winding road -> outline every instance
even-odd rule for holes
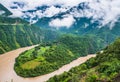
[[[6,53],[1,55],[0,56],[0,82],[43,82],[47,81],[47,80],[55,75],[57,75],[61,74],[65,71],[68,71],[73,67],[80,65],[80,64],[85,62],[87,60],[92,57],[95,57],[95,54],[93,54],[83,57],[81,57],[77,59],[66,65],[65,65],[57,70],[51,73],[44,75],[32,78],[23,78],[19,76],[15,73],[14,68],[15,58],[19,56],[19,54],[25,51],[35,47],[36,46],[29,46],[31,47],[26,47],[17,49]]]

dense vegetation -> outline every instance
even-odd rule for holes
[[[115,42],[108,46],[104,49],[103,50],[103,51],[97,53],[97,56],[94,58],[89,59],[89,60],[82,64],[78,66],[73,68],[68,72],[64,72],[63,74],[56,76],[55,75],[52,79],[51,77],[48,82],[119,82],[120,80],[120,45],[119,47],[120,43],[120,38],[115,41]]]
[[[96,40],[93,38],[86,37],[88,38],[83,37],[79,37],[71,35],[65,35],[58,40],[58,41],[51,43],[43,43],[39,46],[25,52],[21,54],[20,54],[18,58],[16,58],[16,62],[14,68],[17,74],[24,77],[32,77],[49,73],[50,72],[54,71],[64,65],[71,62],[73,60],[81,56],[84,56],[91,53],[95,53],[96,51],[100,49],[100,46],[98,46],[98,42],[100,42],[101,41],[95,42]]]
[[[98,51],[104,47],[104,40],[101,39],[93,35],[89,35],[81,36],[72,35],[68,34],[70,35],[64,35],[57,41],[68,46],[68,47],[74,54],[78,54],[81,55],[79,54],[83,55],[81,56],[89,54],[93,54]]]
[[[54,31],[49,30],[45,30],[41,29],[38,27],[36,27],[32,25],[30,25],[26,22],[18,18],[12,18],[4,17],[0,17],[0,54],[1,54],[8,51],[21,47],[29,46],[35,44],[37,44],[43,41],[49,41],[54,40],[58,37],[58,33]]]
[[[59,28],[59,31],[64,32],[68,34],[69,33],[75,34],[79,36],[84,35],[90,35],[92,34],[104,40],[104,44],[108,45],[108,44],[112,42],[117,38],[120,36],[120,17],[118,21],[116,21],[116,22],[112,27],[110,23],[104,26],[101,26],[99,23],[99,21],[97,21],[93,23],[91,22],[92,20],[91,18],[83,17],[78,18],[80,17],[74,19],[76,19],[76,20],[74,24],[70,26],[70,27],[69,29],[62,27],[64,28]],[[37,23],[35,24],[38,26],[40,26],[44,28],[50,28],[49,23],[50,21],[56,18],[60,18],[61,20],[61,16],[64,14],[58,14],[60,15],[56,15],[52,17],[46,17],[39,19]],[[100,27],[102,28],[99,28]]]

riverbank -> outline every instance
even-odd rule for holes
[[[96,57],[95,56],[94,54],[83,57],[81,57],[75,60],[68,64],[63,66],[59,69],[51,73],[44,75],[32,78],[23,78],[19,76],[18,77],[14,71],[13,66],[14,68],[15,58],[19,56],[19,54],[36,46],[31,46],[29,47],[22,48],[15,50],[11,51],[7,53],[1,55],[0,58],[0,82],[43,82],[47,81],[47,80],[55,75],[57,75],[61,74],[65,71],[68,71],[73,67],[80,65],[80,64],[85,62],[87,60],[92,57]]]

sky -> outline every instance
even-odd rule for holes
[[[14,17],[25,17],[29,15],[29,16],[31,19],[35,17],[36,15],[38,18],[47,17],[51,17],[62,12],[65,12],[71,8],[75,6],[79,6],[77,5],[83,2],[87,3],[86,4],[89,8],[90,9],[79,10],[75,10],[75,9],[68,14],[67,13],[65,17],[64,15],[62,19],[58,18],[55,19],[49,22],[49,25],[55,27],[59,28],[60,27],[66,26],[66,28],[68,28],[73,24],[75,23],[75,19],[73,18],[78,17],[78,18],[81,17],[85,17],[89,18],[91,17],[93,18],[93,22],[100,19],[103,19],[99,21],[103,26],[109,23],[111,23],[111,27],[115,25],[114,24],[118,19],[120,16],[120,0],[0,0],[0,4],[1,3],[6,7],[12,12]],[[36,7],[45,5],[49,6],[49,8],[47,8],[44,12],[40,10],[36,11],[33,13],[32,14],[28,13],[23,13],[23,11],[33,10],[37,8]],[[58,8],[54,6],[56,5],[60,5],[61,7],[62,8]],[[20,4],[16,4],[12,2],[18,2],[22,5],[18,6]],[[12,9],[9,7],[15,7],[16,5],[17,9]],[[36,22],[35,20],[34,24]]]

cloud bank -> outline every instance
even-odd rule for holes
[[[66,17],[62,18],[64,19],[58,19],[58,18],[51,21],[49,24],[51,27],[54,27],[58,29],[61,27],[65,27],[69,28],[75,21],[73,17],[74,16],[68,16]]]
[[[73,24],[75,20],[74,18],[78,18],[83,17],[91,18],[93,19],[92,22],[97,21],[95,20],[99,21],[102,26],[107,25],[105,24],[111,23],[111,27],[113,26],[116,21],[117,21],[120,16],[120,0],[6,0],[0,0],[0,4],[1,3],[9,9],[13,14],[13,16],[18,17],[22,17],[26,18],[29,17],[32,22],[32,19],[36,17],[40,18],[45,17],[52,17],[60,13],[67,13],[66,14],[68,16],[61,16],[63,17],[62,19],[58,18],[54,19],[55,20],[50,21],[49,25],[55,27],[62,27],[66,26],[68,28]],[[41,7],[43,6],[47,7],[42,10],[37,10],[36,11],[37,7]],[[29,10],[35,10],[35,11],[31,13],[26,11],[28,11]],[[69,11],[69,13],[68,13],[65,12]],[[80,7],[77,6],[81,5],[80,6]],[[34,22],[35,24],[35,19]],[[27,13],[24,13],[25,12]]]

